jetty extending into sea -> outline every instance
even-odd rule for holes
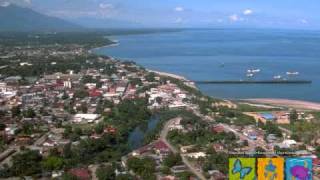
[[[310,80],[201,80],[197,81],[193,81],[197,84],[310,84],[313,82]]]

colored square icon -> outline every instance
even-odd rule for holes
[[[230,158],[229,161],[229,180],[252,180],[256,178],[256,159],[254,158]]]
[[[312,180],[312,159],[310,158],[290,158],[286,159],[286,180]]]
[[[283,180],[284,178],[284,158],[258,158],[257,168],[258,168],[257,172],[258,178],[258,180]]]

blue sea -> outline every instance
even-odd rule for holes
[[[132,60],[150,69],[168,72],[178,74],[186,77],[192,80],[234,80],[247,79],[246,73],[248,69],[261,69],[252,79],[270,80],[277,76],[288,79],[297,79],[312,80],[313,84],[205,84],[207,85],[199,84],[198,87],[206,94],[214,97],[235,99],[256,98],[281,98],[302,100],[320,102],[320,32],[312,31],[288,30],[241,29],[195,29],[176,32],[133,35],[125,35],[110,38],[119,40],[119,46],[101,48],[94,51],[99,54],[109,55],[127,60]],[[285,72],[299,72],[299,76],[288,76]]]

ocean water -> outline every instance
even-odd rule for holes
[[[312,31],[282,30],[236,29],[201,29],[196,30],[185,30],[180,32],[117,36],[110,38],[119,40],[119,46],[101,48],[94,51],[99,54],[109,55],[127,60],[132,60],[150,69],[169,72],[182,75],[192,80],[234,80],[247,79],[246,75],[247,69],[259,69],[262,70],[253,77],[255,79],[270,80],[279,75],[287,79],[297,79],[312,80],[313,84],[205,84],[207,85],[199,84],[198,87],[206,94],[214,97],[235,99],[254,98],[281,98],[302,100],[320,102],[320,32]],[[299,76],[286,76],[287,71],[294,72],[299,72]]]

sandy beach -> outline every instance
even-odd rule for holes
[[[195,83],[182,76],[170,73],[158,71],[147,69],[147,71],[152,72],[158,74],[162,76],[166,76],[170,77],[184,81],[185,81],[185,85],[186,85],[193,88],[198,89],[195,84]]]
[[[266,104],[278,106],[291,107],[291,108],[309,110],[320,110],[320,103],[311,102],[305,101],[295,100],[283,99],[265,98],[259,98],[257,99],[244,99],[244,101],[246,101],[254,103]]]

